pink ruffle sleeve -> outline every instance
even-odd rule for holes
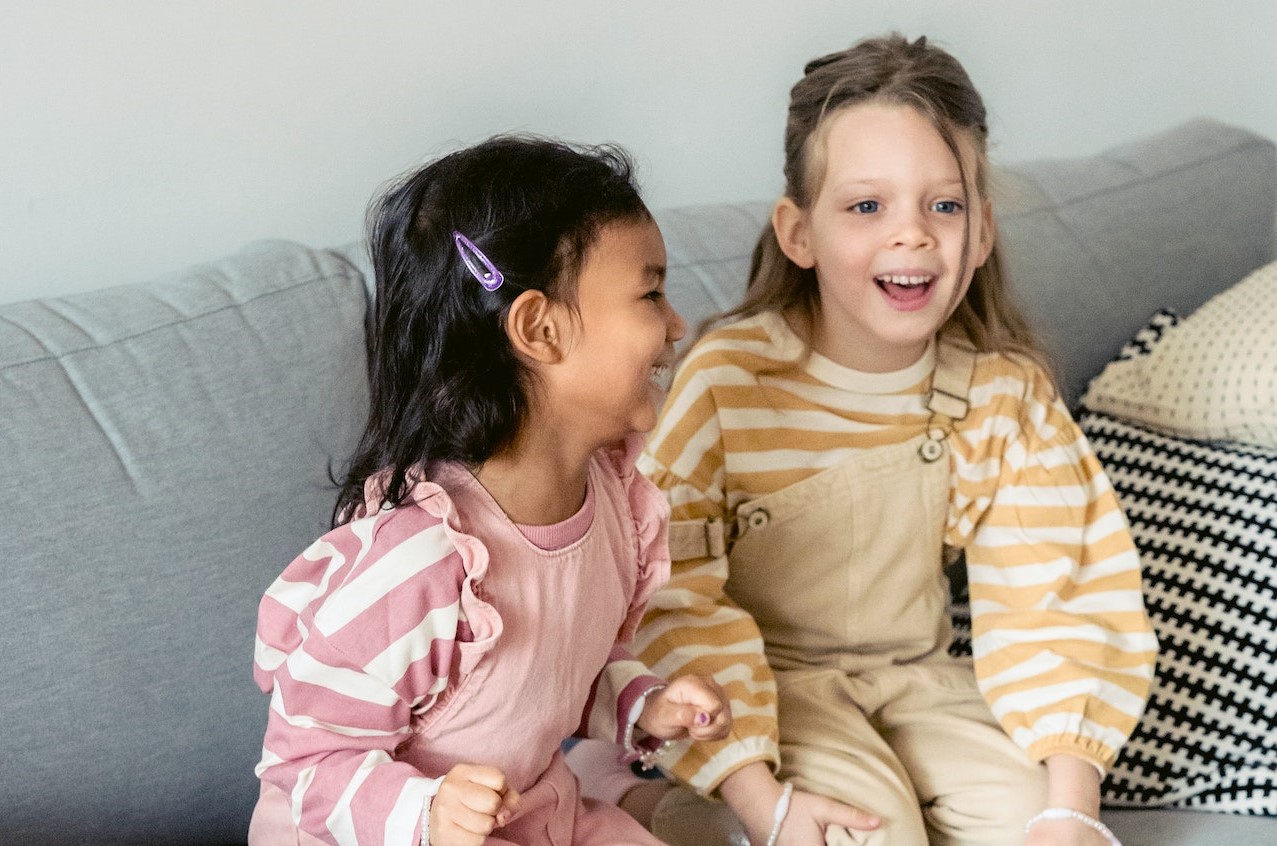
[[[671,564],[668,541],[668,532],[670,508],[666,497],[660,489],[636,469],[635,463],[644,443],[643,435],[632,435],[607,451],[607,458],[620,479],[626,494],[635,527],[637,574],[636,589],[619,634],[619,642],[631,643],[641,621],[647,603],[659,588],[669,581]]]

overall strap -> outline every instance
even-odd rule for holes
[[[671,561],[679,561],[707,557],[720,557],[726,553],[726,535],[724,522],[719,516],[714,518],[671,521],[669,528],[669,541]]]
[[[952,421],[964,419],[970,409],[969,395],[974,373],[977,352],[966,340],[945,335],[938,342],[937,360],[927,407],[932,417],[928,424],[929,433],[934,432],[920,449],[920,455],[928,462],[937,460],[944,453],[940,443],[952,428]],[[671,559],[677,561],[706,557],[719,557],[725,554],[727,547],[726,525],[720,517],[708,519],[672,521],[669,528]]]
[[[927,407],[932,414],[946,417],[951,421],[964,419],[970,408],[969,397],[977,354],[975,350],[966,340],[951,336],[943,336],[938,343],[937,360]]]
[[[976,351],[967,341],[950,335],[940,337],[936,355],[937,359],[927,406],[930,415],[925,430],[926,439],[919,445],[918,454],[924,462],[931,463],[939,460],[945,453],[943,442],[952,430],[954,421],[965,419],[970,407],[969,395],[975,367]]]

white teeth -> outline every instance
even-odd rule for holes
[[[672,368],[668,365],[656,365],[652,367],[650,379],[659,387],[663,390],[668,390],[670,384],[672,380]]]
[[[931,281],[933,277],[929,276],[883,274],[874,278],[879,282],[888,283],[904,287],[911,287],[925,284]]]

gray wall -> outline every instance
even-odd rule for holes
[[[117,0],[0,0],[0,302],[134,281],[225,254],[258,237],[286,237],[321,247],[357,239],[368,198],[382,181],[441,152],[501,130],[532,130],[587,141],[620,141],[636,155],[652,206],[773,197],[779,187],[779,141],[788,89],[807,59],[892,28],[940,41],[964,61],[991,108],[995,160],[1080,155],[1203,114],[1277,137],[1277,4],[1264,0],[1210,4],[1189,0],[1115,0],[929,2],[925,0],[648,0],[644,2],[448,0],[346,0]]]

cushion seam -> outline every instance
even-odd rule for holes
[[[101,343],[89,344],[59,353],[50,352],[27,359],[16,361],[0,366],[0,373],[16,368],[58,359],[96,349],[106,349],[121,343],[144,337],[152,333],[168,329],[235,309],[239,309],[263,299],[291,292],[298,288],[329,278],[333,278],[333,274],[315,274],[306,278],[298,280],[282,288],[256,294],[244,300],[222,306],[196,314],[184,317]],[[352,277],[340,277],[348,280]]]

